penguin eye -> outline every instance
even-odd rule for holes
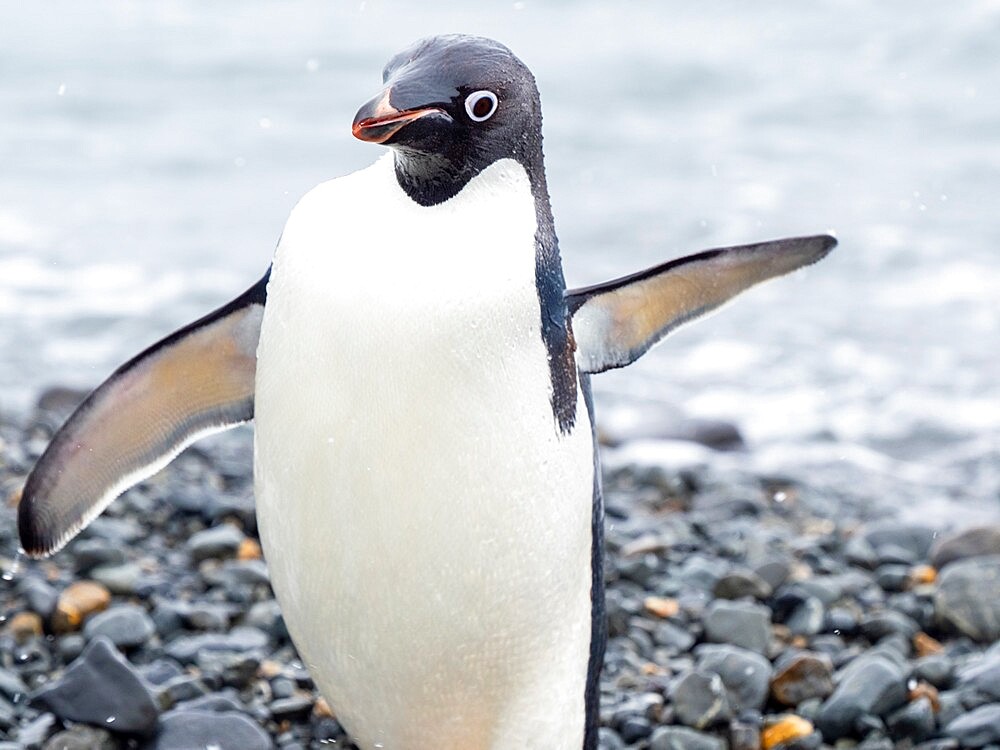
[[[486,90],[482,90],[473,93],[468,96],[465,101],[465,108],[470,119],[476,122],[482,122],[489,119],[496,112],[498,105],[498,101],[497,97],[493,92]]]

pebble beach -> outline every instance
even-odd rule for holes
[[[745,469],[747,448],[733,424],[691,420],[663,423],[660,435],[604,434],[609,640],[602,681],[600,738],[602,750],[723,750],[843,748],[1000,748],[1000,525],[959,530],[901,520],[895,510],[851,487],[837,493],[810,485],[809,476],[763,474]],[[18,558],[13,507],[0,510],[0,748],[186,750],[203,747],[221,750],[353,748],[333,712],[317,693],[286,632],[256,537],[252,490],[252,432],[242,428],[190,448],[161,473],[126,493],[62,552],[40,563]],[[45,393],[29,416],[0,420],[0,490],[13,500],[28,468],[79,394],[58,389]],[[674,455],[673,465],[637,461],[634,446],[652,441]]]

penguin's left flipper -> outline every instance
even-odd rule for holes
[[[18,522],[21,545],[28,556],[43,557],[60,549],[125,490],[158,471],[188,445],[203,436],[251,420],[253,415],[257,347],[269,273],[235,300],[156,343],[119,368],[84,401],[59,430],[27,478],[18,507]]]
[[[786,274],[821,260],[837,243],[831,235],[819,235],[772,241],[749,245],[709,250],[672,261],[636,274],[603,284],[567,291],[566,300],[577,348],[577,364],[583,372],[596,373],[629,365],[676,328],[717,308],[739,293],[765,280]]]

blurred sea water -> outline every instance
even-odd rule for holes
[[[0,27],[0,409],[18,414],[46,384],[94,385],[140,348],[238,294],[264,272],[290,207],[314,184],[370,164],[380,149],[353,140],[349,129],[355,110],[377,90],[387,57],[419,36],[458,31],[488,35],[507,43],[534,71],[543,97],[547,170],[569,284],[590,284],[703,248],[833,229],[842,245],[820,265],[752,292],[718,315],[682,331],[633,366],[595,379],[600,417],[623,425],[669,403],[697,416],[731,419],[743,430],[753,451],[731,460],[776,473],[799,473],[844,491],[861,490],[922,519],[932,515],[957,525],[1000,513],[1000,1],[980,0],[952,3],[846,0],[691,3],[635,1],[437,3],[282,1],[53,2],[2,5]]]

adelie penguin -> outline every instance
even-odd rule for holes
[[[605,640],[602,577],[602,506],[589,377],[633,362],[668,333],[757,283],[818,261],[836,244],[830,236],[803,237],[701,252],[615,281],[576,290],[566,290],[543,167],[540,103],[532,73],[504,45],[480,37],[444,36],[422,40],[391,59],[383,73],[384,88],[355,117],[352,133],[361,140],[389,146],[392,151],[362,171],[321,184],[303,197],[289,216],[268,274],[234,301],[151,346],[117,370],[86,400],[57,433],[26,482],[19,510],[20,539],[26,553],[37,558],[57,551],[125,489],[157,471],[199,436],[255,419],[255,490],[259,526],[271,580],[294,643],[341,723],[365,750],[591,750],[597,746],[598,680]]]

